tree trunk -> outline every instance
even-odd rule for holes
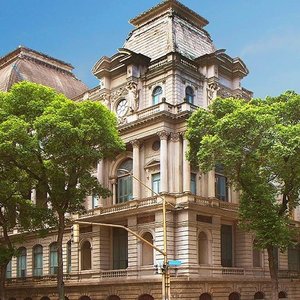
[[[278,286],[279,288],[278,279],[278,262],[274,255],[274,247],[272,246],[268,246],[270,247],[267,247],[268,256],[269,268],[271,280],[271,300],[278,300]]]
[[[7,264],[2,264],[0,267],[0,296],[1,300],[6,300],[5,282],[6,278],[6,270]]]
[[[65,300],[65,289],[64,285],[63,266],[63,255],[62,250],[63,238],[65,226],[65,219],[64,214],[60,215],[59,214],[58,234],[57,242],[58,260],[58,265],[57,282],[57,286],[59,298],[59,300]]]

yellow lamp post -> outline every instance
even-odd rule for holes
[[[121,228],[125,230],[147,244],[154,249],[163,255],[162,278],[162,300],[170,300],[170,278],[168,262],[167,253],[167,235],[166,212],[166,199],[154,191],[131,173],[126,170],[120,169],[118,170],[124,172],[131,176],[145,187],[162,200],[163,225],[163,250],[160,249],[153,244],[148,241],[138,234],[127,227],[122,225],[113,224],[107,223],[89,222],[77,220],[75,221],[72,227],[72,233],[73,237],[72,238],[74,242],[79,242],[79,225],[82,224],[110,227]]]

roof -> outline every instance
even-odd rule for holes
[[[88,90],[88,87],[82,82],[72,73],[73,67],[72,65],[37,51],[21,46],[20,47],[0,58],[0,90],[4,91],[8,91],[14,83],[25,80],[45,85],[53,88],[59,92],[64,94],[71,99]]]
[[[208,21],[176,0],[166,0],[156,6],[134,18],[129,22],[136,27],[130,34],[123,47],[136,53],[140,53],[151,58],[153,60],[163,56],[171,52],[177,52],[190,59],[195,59],[196,57],[215,52],[215,48],[211,39],[207,31],[203,29],[208,23]]]

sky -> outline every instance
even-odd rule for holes
[[[95,63],[103,56],[111,56],[116,53],[118,48],[122,47],[129,33],[133,28],[128,21],[139,14],[159,3],[159,0],[12,0],[0,0],[0,57],[12,51],[20,45],[28,47],[72,64],[76,75],[91,88],[98,84],[97,79],[92,75],[91,70]],[[294,90],[300,94],[300,0],[182,0],[181,2],[208,20],[209,24],[205,28],[210,34],[217,49],[226,49],[226,53],[232,57],[240,57],[246,64],[250,72],[248,76],[241,82],[244,87],[254,92],[254,97],[276,96],[287,90]]]

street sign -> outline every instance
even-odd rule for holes
[[[168,263],[169,267],[178,267],[183,263],[179,260],[169,260]]]

